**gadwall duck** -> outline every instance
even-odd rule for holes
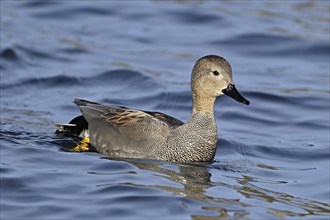
[[[73,101],[80,108],[82,115],[75,118],[68,124],[57,124],[58,131],[79,135],[92,145],[98,152],[112,157],[133,158],[139,158],[171,161],[176,162],[192,162],[213,161],[217,146],[218,135],[216,122],[214,116],[214,104],[217,97],[224,94],[234,99],[239,102],[249,105],[249,101],[239,94],[234,85],[232,78],[232,69],[228,61],[222,57],[214,55],[210,55],[199,58],[193,68],[191,78],[192,100],[192,114],[188,122],[185,123],[177,119],[162,113],[145,111],[116,106],[117,105],[103,105],[85,100],[77,99]]]

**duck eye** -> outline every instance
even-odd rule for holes
[[[213,71],[214,76],[215,75],[219,75],[219,72],[217,71]]]

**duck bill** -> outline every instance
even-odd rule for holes
[[[237,90],[234,84],[230,84],[227,88],[222,90],[223,93],[228,96],[236,100],[237,101],[247,105],[251,104],[250,103],[250,101],[249,101],[242,96]]]

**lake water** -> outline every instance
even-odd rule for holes
[[[1,149],[1,219],[147,219],[330,219],[329,128],[330,109],[329,66],[329,1],[108,1],[87,0],[83,1],[17,1],[1,0],[1,123],[0,127]],[[221,97],[216,101],[215,111],[219,132],[219,141],[215,161],[210,164],[179,164],[160,161],[114,159],[94,152],[74,153],[67,152],[61,149],[75,140],[54,135],[54,124],[69,121],[80,113],[72,101],[76,97],[103,103],[112,103],[150,111],[160,111],[185,121],[189,118],[191,111],[190,76],[192,66],[198,58],[208,54],[222,55],[231,62],[236,87],[251,103],[250,107],[240,104],[227,97]]]

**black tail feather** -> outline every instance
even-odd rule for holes
[[[62,127],[56,131],[56,133],[67,134],[65,135],[75,136],[79,136],[82,132],[83,130],[87,130],[88,128],[88,123],[83,116],[84,115],[79,115],[81,116],[76,117],[69,122],[69,125],[65,125],[65,124],[62,125],[60,124],[56,126],[60,127],[58,126]],[[68,126],[71,125],[73,126]]]

